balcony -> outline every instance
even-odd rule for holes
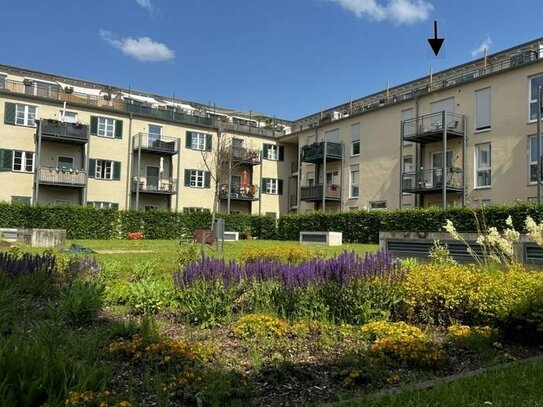
[[[252,165],[256,165],[260,164],[260,151],[237,146],[231,146],[231,153],[232,161],[244,164]]]
[[[41,134],[42,140],[53,141],[74,144],[84,144],[88,142],[88,126],[77,123],[68,123],[50,119],[43,119],[41,122]]]
[[[132,185],[132,192],[136,193],[135,192],[139,190],[140,193],[145,193],[163,195],[171,195],[176,194],[177,190],[177,179],[148,176],[146,177],[134,177]]]
[[[300,192],[300,201],[319,201],[323,199],[323,191],[325,194],[324,199],[334,201],[341,201],[341,189],[339,185],[333,184],[326,185],[324,192],[323,189],[323,185],[321,184],[319,185],[305,186],[301,187]]]
[[[422,170],[411,172],[404,172],[402,180],[402,192],[407,193],[440,193],[443,189],[443,168],[434,168],[432,169]],[[463,186],[462,169],[457,167],[456,167],[446,169],[446,190],[452,192],[463,192]]]
[[[230,195],[228,192],[229,184],[220,184],[219,197],[222,200],[227,200],[230,196],[230,200],[245,201],[254,201],[258,200],[258,187],[254,185],[242,186],[238,184],[232,184],[230,187]]]
[[[81,169],[76,169],[61,167],[63,168],[53,167],[39,167],[39,183],[46,185],[64,186],[73,187],[84,187],[86,184],[87,176],[85,170]]]
[[[326,156],[326,161],[341,160],[343,156],[343,146],[341,143],[327,142],[321,142],[308,145],[302,147],[302,162],[312,163],[317,164],[323,163]],[[326,145],[326,153],[325,150],[325,143]]]
[[[446,132],[448,138],[460,138],[464,137],[464,116],[448,112],[439,112],[430,114],[407,120],[402,122],[403,126],[403,137],[404,141],[419,143],[426,143],[442,141]]]
[[[133,138],[133,147],[135,151],[141,148],[142,152],[160,155],[176,155],[179,151],[179,138],[153,135],[145,133],[138,133]]]

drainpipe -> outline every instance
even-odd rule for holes
[[[38,127],[36,141],[36,148],[35,169],[34,182],[35,182],[33,202],[32,201],[33,205],[37,205],[39,197],[39,178],[41,166],[40,164],[41,154],[42,127],[42,120],[38,120]]]
[[[142,134],[141,132],[137,134],[138,138],[138,151],[137,164],[137,168],[136,175],[137,173],[135,189],[136,187],[136,203],[135,201],[136,210],[139,210],[139,199],[140,185],[141,153]]]
[[[91,139],[90,134],[90,125],[87,129],[87,141],[86,145],[84,149],[86,156],[84,159],[84,167],[86,171],[85,178],[85,186],[83,190],[83,205],[87,206],[85,205],[87,204],[88,190],[88,177],[89,167],[90,147],[90,143]]]

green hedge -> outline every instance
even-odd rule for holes
[[[476,231],[475,212],[479,220],[489,226],[504,228],[507,217],[511,215],[517,230],[522,230],[525,218],[529,215],[538,222],[543,219],[543,206],[531,205],[516,205],[512,206],[489,206],[482,209],[462,208],[451,208],[443,210],[438,208],[418,209],[408,209],[388,211],[363,211],[336,213],[318,212],[284,215],[277,223],[275,217],[243,214],[222,214],[216,215],[225,218],[226,230],[239,232],[243,236],[249,228],[254,237],[265,239],[298,240],[300,231],[342,231],[344,242],[369,243],[378,243],[379,231],[440,231],[446,219],[451,219],[459,231]],[[208,229],[211,224],[211,213],[179,213],[163,211],[124,211],[97,209],[79,206],[32,206],[4,203],[0,202],[0,228],[14,227],[55,228],[66,229],[68,239],[104,239],[124,237],[130,232],[143,230],[147,239],[177,239],[184,235],[191,236],[196,229]]]
[[[68,239],[105,239],[126,237],[128,232],[143,230],[146,239],[178,239],[184,235],[192,236],[193,232],[198,229],[209,229],[211,224],[211,213],[181,213],[162,211],[121,211],[78,206],[32,206],[0,202],[0,228],[51,228],[66,229]],[[276,239],[276,219],[268,216],[234,215],[217,215],[225,218],[226,230],[243,233],[249,228],[253,236],[262,239]]]
[[[488,206],[480,209],[466,208],[449,208],[444,210],[439,208],[392,210],[388,211],[363,211],[336,213],[314,212],[281,216],[279,220],[278,231],[278,237],[283,240],[298,240],[300,231],[343,231],[343,242],[370,243],[378,243],[379,231],[441,231],[446,219],[451,219],[458,231],[464,232],[477,231],[476,218],[481,222],[481,228],[494,226],[500,229],[504,228],[507,217],[511,214],[516,230],[523,230],[524,220],[528,215],[538,222],[543,219],[543,206],[531,205],[517,205],[509,206],[501,205],[499,206]]]

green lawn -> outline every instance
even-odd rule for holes
[[[469,377],[461,379],[456,382],[447,384],[440,384],[429,390],[405,391],[399,394],[384,397],[374,400],[359,400],[355,402],[347,402],[335,405],[343,407],[356,407],[360,406],[369,407],[428,407],[432,406],[449,407],[487,406],[502,407],[543,406],[543,361],[539,360],[525,364],[519,363],[505,367],[496,368],[474,377]]]
[[[176,269],[177,252],[180,247],[179,241],[175,240],[68,240],[67,247],[73,243],[87,247],[100,252],[95,255],[98,261],[118,261],[124,264],[132,264],[142,262],[151,261],[165,270],[172,270]],[[254,240],[250,241],[243,240],[234,242],[225,242],[224,252],[217,251],[214,247],[205,247],[205,253],[210,256],[223,257],[227,260],[234,260],[238,258],[241,251],[248,248],[275,247],[294,245],[300,244],[298,242],[286,241]],[[363,244],[345,244],[341,246],[334,247],[315,245],[309,247],[322,251],[326,257],[341,253],[346,250],[361,253],[377,250],[377,245]]]

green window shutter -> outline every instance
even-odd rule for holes
[[[94,116],[91,116],[90,121],[90,134],[96,135],[97,134],[98,126],[98,117]]]
[[[5,102],[4,122],[7,124],[15,124],[16,106],[14,103]]]
[[[119,204],[117,203],[111,203],[111,209],[116,210],[120,209],[119,208]]]
[[[186,148],[188,148],[190,149],[192,145],[192,132],[187,131],[186,134]]]
[[[210,134],[206,134],[206,151],[212,151],[212,135]]]
[[[210,172],[206,171],[204,174],[204,187],[206,188],[210,188],[210,183],[211,179]]]
[[[113,179],[116,180],[120,180],[121,172],[121,162],[114,161],[113,164]]]
[[[263,158],[266,159],[268,158],[268,153],[269,145],[267,144],[263,144]]]
[[[12,150],[0,149],[0,171],[11,171],[12,169],[13,157],[13,152]]]
[[[278,146],[278,160],[280,161],[284,161],[284,146]]]
[[[94,159],[90,159],[89,161],[88,176],[91,177],[95,177],[96,164],[96,160]]]
[[[122,139],[123,125],[123,121],[121,120],[115,120],[115,138],[118,139]]]
[[[187,169],[185,169],[184,174],[184,185],[188,187],[190,186],[190,182],[191,170]]]
[[[283,181],[282,179],[278,179],[278,194],[281,195],[283,194]]]

